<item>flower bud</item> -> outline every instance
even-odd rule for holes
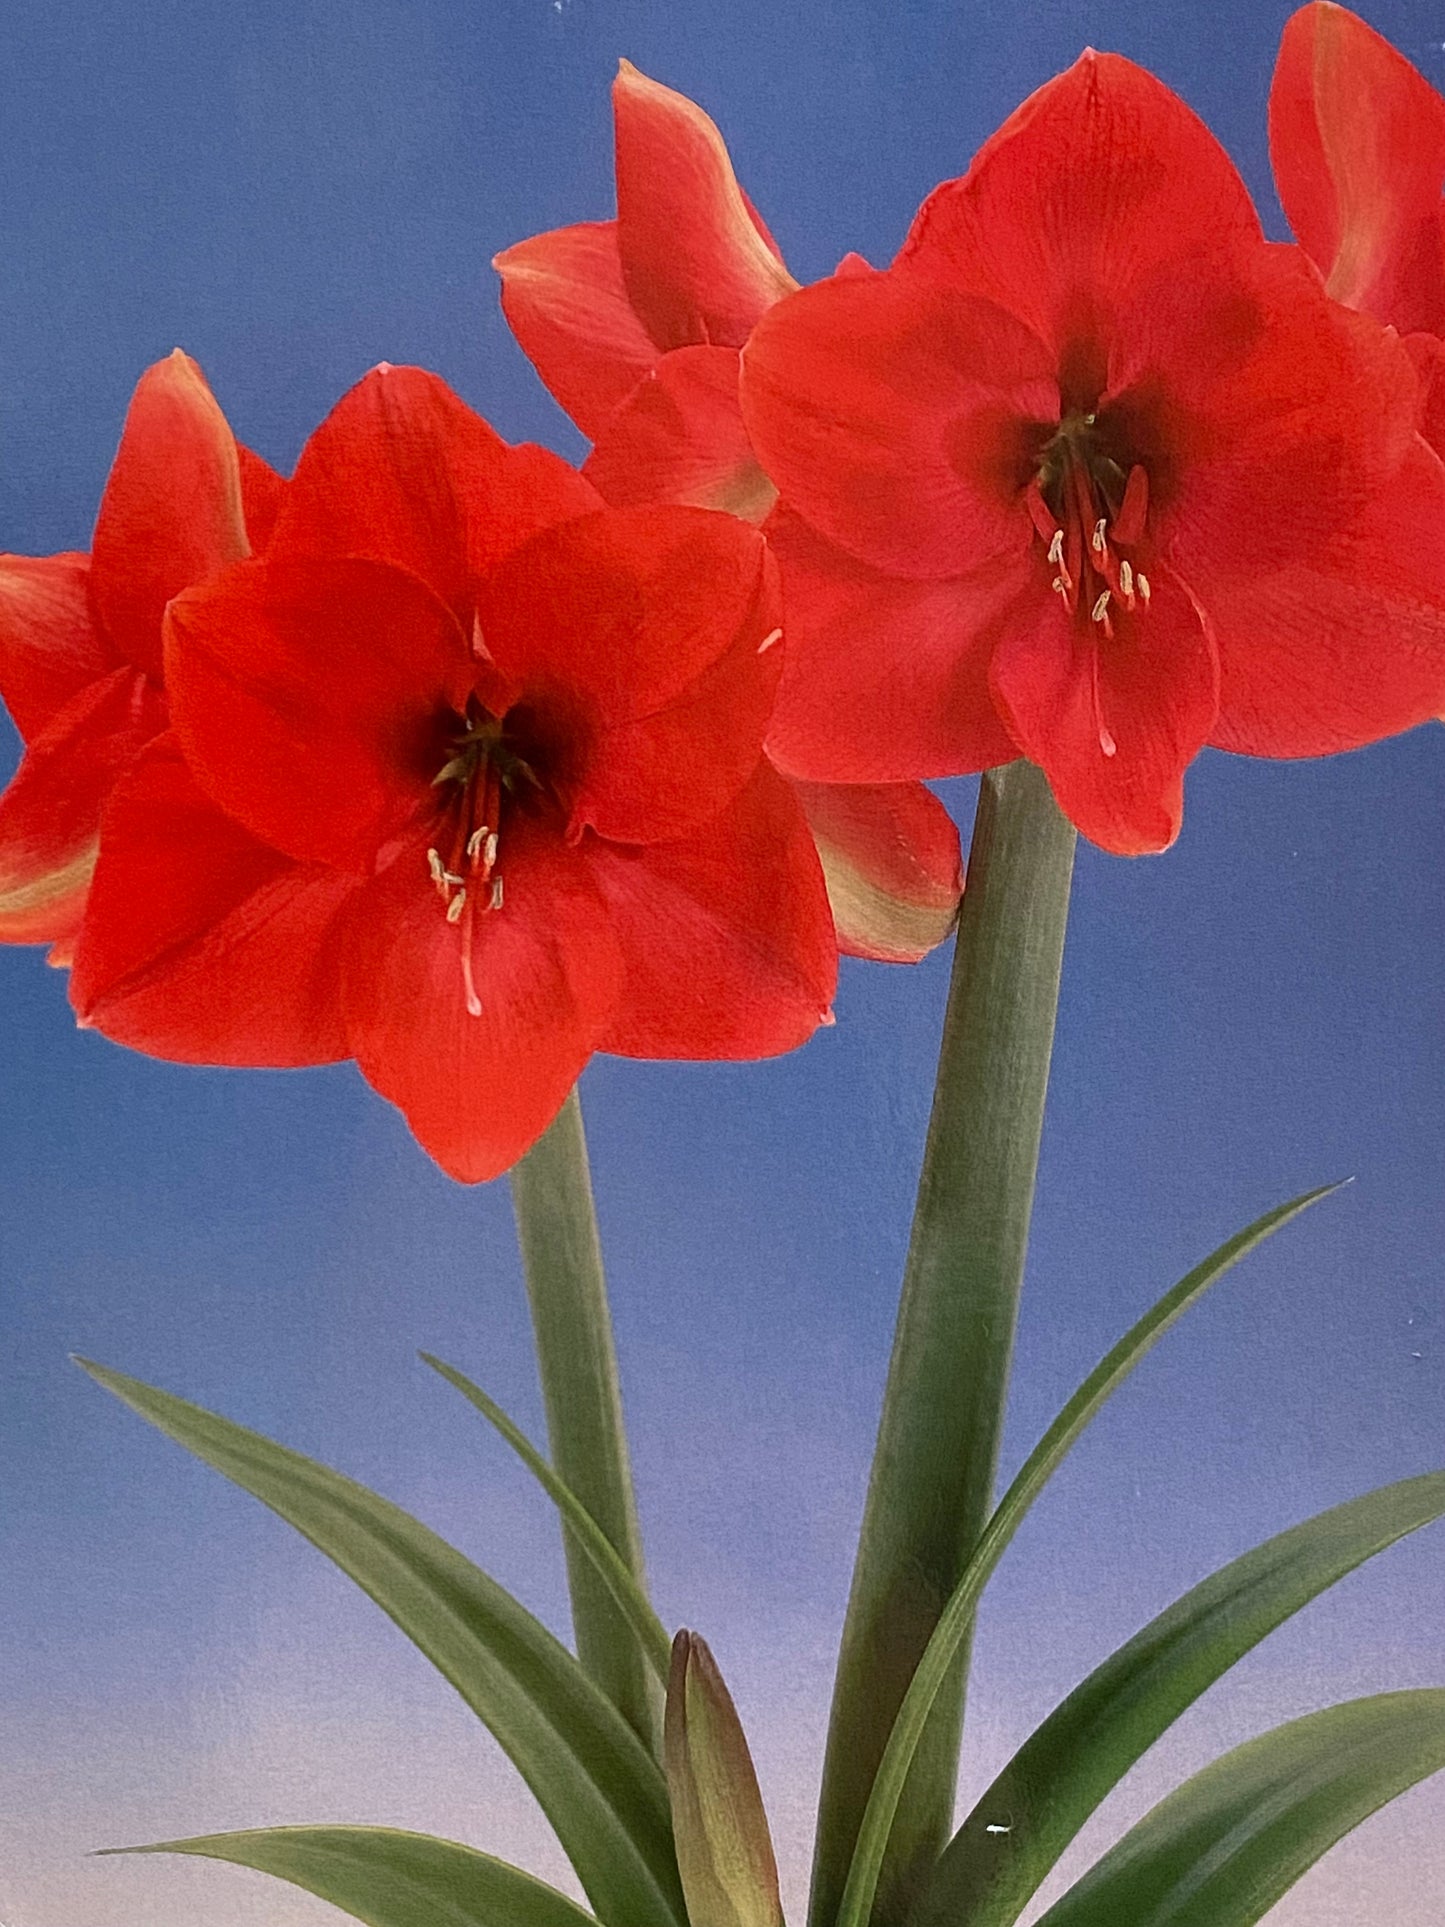
[[[681,1630],[674,1641],[665,1715],[665,1759],[678,1861],[691,1927],[783,1927],[777,1869],[755,1771],[734,1705],[706,1643],[696,1634]]]

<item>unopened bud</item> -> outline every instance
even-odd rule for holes
[[[691,1927],[783,1927],[777,1868],[756,1775],[736,1709],[708,1647],[698,1635],[681,1630],[674,1641],[665,1715],[665,1758],[677,1856]]]

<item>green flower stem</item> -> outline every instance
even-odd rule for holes
[[[530,1306],[553,1466],[595,1520],[640,1586],[645,1587],[641,1542],[624,1425],[615,1350],[579,1100],[574,1089],[549,1129],[510,1173],[514,1208]],[[568,1580],[578,1655],[584,1667],[653,1752],[660,1752],[661,1693],[628,1621],[586,1551],[564,1527]]]
[[[985,774],[981,787],[931,1115],[885,1397],[834,1690],[816,1847],[809,1927],[833,1927],[878,1764],[911,1677],[990,1513],[1030,1217],[1054,1027],[1075,840],[1039,769],[1022,761]],[[873,1921],[899,1927],[951,1832],[968,1655],[966,1640],[954,1674],[930,1717],[899,1805],[878,1889]]]

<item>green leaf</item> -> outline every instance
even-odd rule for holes
[[[989,1517],[1039,1151],[1076,836],[1038,768],[1022,760],[982,776],[933,1102],[887,1385],[837,1670],[826,1752],[809,1916],[811,1927],[832,1927],[886,1740],[921,1655]],[[939,1695],[895,1817],[876,1902],[879,1923],[902,1922],[951,1830],[967,1660],[963,1641],[945,1690]]]
[[[1432,1474],[1396,1483],[1324,1512],[1240,1557],[1184,1595],[1097,1668],[1033,1733],[978,1802],[940,1860],[920,1904],[916,1927],[1012,1927],[1049,1870],[1111,1789],[1193,1701],[1271,1631],[1364,1561],[1445,1513],[1445,1474]]]
[[[458,1843],[421,1834],[380,1828],[317,1825],[273,1828],[218,1834],[111,1851],[122,1853],[181,1853],[220,1860],[274,1875],[323,1899],[371,1927],[595,1927],[592,1916],[556,1890],[516,1868]]]
[[[1262,1216],[1195,1267],[1121,1339],[1068,1402],[1024,1464],[988,1522],[954,1592],[944,1608],[906,1692],[883,1753],[865,1814],[840,1908],[838,1927],[867,1927],[892,1823],[914,1754],[932,1708],[969,1633],[980,1595],[1036,1497],[1105,1401],[1163,1335],[1219,1277],[1276,1230],[1339,1186],[1333,1185],[1314,1190]]]
[[[1375,1810],[1445,1766],[1445,1690],[1418,1690],[1356,1700],[1294,1721],[1232,1751],[1192,1778],[1148,1814],[1039,1920],[1040,1927],[1252,1927],[1327,1850]]]
[[[555,1469],[608,1539],[639,1588],[646,1590],[640,1535],[623,1416],[612,1326],[580,1106],[575,1089],[548,1129],[511,1171],[510,1180],[544,1402],[550,1454]],[[564,1524],[563,1535],[577,1652],[585,1671],[599,1684],[654,1755],[660,1757],[662,1691],[648,1661],[638,1649],[625,1613],[574,1532]]]
[[[382,1608],[452,1685],[495,1736],[540,1802],[599,1917],[611,1927],[677,1927],[686,1920],[672,1840],[665,1782],[660,1768],[608,1699],[561,1644],[510,1595],[427,1527],[366,1488],[258,1434],[132,1379],[80,1359],[89,1374],[154,1425],[270,1507],[338,1565]]]
[[[583,1549],[619,1606],[645,1658],[664,1688],[668,1680],[671,1640],[640,1585],[595,1520],[571,1490],[496,1402],[464,1374],[427,1352],[420,1353],[422,1360],[456,1389],[492,1424],[533,1474],[560,1511],[577,1544]]]

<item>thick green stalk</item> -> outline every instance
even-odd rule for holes
[[[1075,840],[1039,769],[1022,761],[986,774],[982,781],[933,1102],[893,1350],[835,1685],[817,1836],[809,1927],[834,1927],[857,1835],[882,1753],[915,1667],[989,1515],[1007,1390],[1051,1052]],[[951,1832],[968,1655],[966,1647],[920,1743],[891,1834],[872,1919],[898,1927]]]
[[[510,1174],[514,1208],[530,1306],[553,1466],[603,1531],[640,1585],[645,1585],[641,1543],[624,1426],[615,1350],[580,1107],[575,1089],[550,1127]],[[660,1693],[633,1631],[585,1549],[563,1528],[577,1656],[651,1749],[660,1748]]]

